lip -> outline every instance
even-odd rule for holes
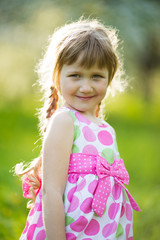
[[[85,101],[92,99],[94,96],[85,96],[87,97],[83,96],[75,96],[78,98]]]

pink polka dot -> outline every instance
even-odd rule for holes
[[[71,203],[69,207],[68,212],[72,212],[76,210],[79,205],[79,201],[78,197],[74,196],[73,197]]]
[[[92,142],[96,140],[96,136],[92,130],[87,126],[83,127],[82,131],[85,139],[90,142]]]
[[[34,208],[35,208],[35,212],[36,211],[39,205],[38,201],[37,203],[36,201]]]
[[[110,223],[106,225],[105,226],[102,231],[102,234],[105,238],[116,232],[117,228],[117,224],[115,220],[113,223]]]
[[[99,180],[94,180],[89,184],[88,189],[88,191],[92,194],[94,194],[97,187],[98,181]]]
[[[116,183],[115,183],[112,189],[112,194],[115,200],[118,200],[121,195],[122,191],[122,187],[120,186]]]
[[[86,226],[88,222],[88,221],[84,216],[80,216],[77,220],[70,225],[71,229],[76,232],[80,232],[83,231]]]
[[[85,238],[82,240],[93,240],[90,238]]]
[[[77,191],[80,191],[85,187],[86,183],[86,179],[84,177],[80,183],[79,183],[77,187]]]
[[[73,197],[74,192],[75,193],[77,187],[74,187],[68,192],[67,197],[69,202],[71,202],[71,201]]]
[[[78,112],[76,112],[75,115],[79,121],[85,123],[89,125],[91,122],[84,116]]]
[[[27,231],[29,226],[29,222],[27,220],[25,228],[23,232],[24,235]]]
[[[119,217],[122,217],[123,216],[125,211],[125,208],[122,204],[121,212],[121,216]]]
[[[84,232],[86,235],[92,236],[97,235],[100,229],[100,225],[99,225],[98,221],[97,221],[94,219],[92,219],[89,223],[87,227]]]
[[[126,216],[129,221],[133,220],[132,219],[132,213],[133,215],[132,210],[132,209],[130,205],[131,204],[126,204]]]
[[[113,140],[112,135],[107,131],[103,130],[98,133],[98,138],[100,142],[104,145],[112,145],[113,144]]]
[[[80,208],[83,212],[87,214],[88,213],[92,211],[92,203],[93,199],[90,197],[91,198],[86,198],[82,203],[80,207]]]
[[[34,206],[30,211],[29,214],[29,216],[32,216],[34,214],[35,210]]]
[[[77,182],[79,177],[78,174],[70,174],[68,177],[68,181],[73,184]]]
[[[116,216],[119,210],[120,206],[120,204],[118,203],[112,203],[109,208],[108,213],[108,214],[111,220],[112,218],[112,220],[115,219]]]
[[[133,240],[133,237],[130,237],[126,240]]]
[[[42,227],[43,226],[42,213],[43,212],[41,212],[37,222],[37,227]]]
[[[42,199],[42,187],[41,190],[39,192],[39,198]]]
[[[98,153],[97,148],[95,146],[91,145],[86,145],[83,149],[82,153],[87,154],[97,155]]]
[[[36,237],[36,240],[45,240],[46,236],[45,230],[44,229],[40,231],[39,231]]]
[[[130,232],[131,224],[127,224],[125,229],[126,233],[126,234],[127,240]]]
[[[38,205],[37,211],[42,211],[42,203],[41,201]]]
[[[27,234],[27,240],[32,240],[33,239],[34,231],[35,233],[36,224],[32,224],[29,228]]]
[[[66,240],[76,240],[76,236],[72,233],[67,233],[66,236]]]

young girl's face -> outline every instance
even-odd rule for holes
[[[85,112],[86,114],[90,114],[94,115],[95,114],[95,110],[97,106],[102,100],[105,96],[108,84],[108,72],[107,68],[101,69],[96,66],[98,65],[95,65],[88,69],[80,66],[78,59],[74,64],[68,65],[63,65],[60,75],[60,87],[61,93],[65,101],[65,106],[72,108],[81,112]]]

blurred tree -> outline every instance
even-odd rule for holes
[[[33,63],[32,68],[33,69],[40,54],[40,50],[48,36],[53,32],[55,27],[63,24],[68,21],[78,19],[82,14],[86,17],[96,17],[102,20],[105,24],[113,26],[120,30],[119,32],[120,38],[124,43],[125,66],[127,70],[128,75],[134,78],[136,88],[143,94],[145,99],[150,100],[152,96],[152,88],[153,84],[152,77],[153,72],[158,72],[160,50],[158,46],[160,45],[159,28],[159,16],[160,5],[159,1],[135,0],[123,0],[119,1],[113,0],[81,0],[79,3],[79,0],[33,0],[17,0],[11,1],[7,0],[5,1],[0,1],[0,18],[1,24],[0,28],[1,38],[0,44],[2,49],[6,42],[11,49],[12,46],[11,57],[9,51],[7,53],[4,57],[5,60],[16,57],[16,49],[14,53],[14,46],[17,45],[21,48],[28,49],[32,54],[31,59],[23,55],[28,61]],[[6,74],[4,68],[0,73],[0,86],[4,96],[6,91],[2,90],[10,79],[8,79],[8,71]],[[29,71],[30,64],[25,64],[23,67],[21,64],[21,70],[23,73],[23,68],[26,68],[25,72]],[[19,71],[17,62],[14,69],[15,75]],[[3,61],[3,55],[0,60]],[[31,81],[35,79],[30,77]],[[15,97],[18,97],[17,91]],[[8,95],[6,94],[6,99]]]
[[[121,1],[109,0],[104,0],[105,5],[110,7],[111,14],[110,18],[115,26],[117,26],[124,41],[125,59],[125,65],[129,71],[131,75],[136,76],[135,79],[138,83],[136,87],[141,88],[141,92],[145,100],[150,101],[152,97],[153,77],[154,71],[158,71],[160,62],[159,60],[160,56],[160,34],[159,29],[160,21],[160,17],[159,13],[160,9],[160,1],[149,1],[145,0],[137,1],[129,1],[125,0]]]
[[[152,84],[153,86],[152,76],[155,69],[159,66],[160,60],[160,47],[157,39],[154,34],[148,34],[148,36],[146,46],[146,50],[144,54],[139,58],[139,62],[140,66],[142,69],[142,78],[144,89],[144,96],[146,101],[149,101],[152,97]]]

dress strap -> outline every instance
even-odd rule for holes
[[[74,173],[81,174],[94,174],[98,175],[99,179],[99,181],[96,190],[94,194],[92,205],[92,209],[97,213],[97,215],[101,217],[103,215],[107,201],[108,198],[111,192],[111,186],[110,177],[113,177],[116,183],[125,189],[129,199],[131,205],[134,210],[139,211],[140,211],[140,209],[135,201],[129,192],[126,188],[124,184],[129,184],[129,176],[122,159],[115,160],[113,164],[111,165],[103,158],[101,156],[97,155],[89,155],[81,153],[73,153],[75,154],[71,154],[69,168],[68,173],[70,174]]]

